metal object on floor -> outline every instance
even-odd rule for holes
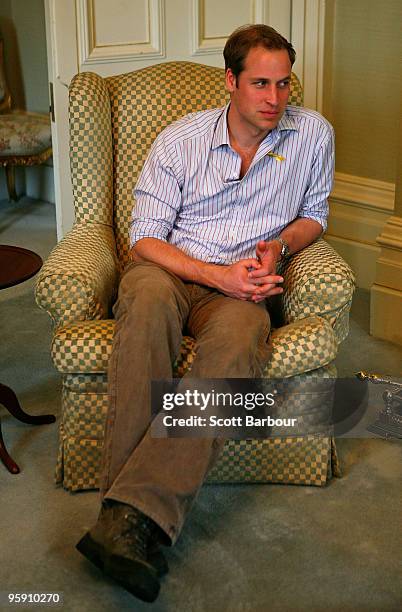
[[[391,386],[391,389],[387,389],[383,394],[384,407],[379,410],[377,419],[374,424],[370,425],[367,429],[371,432],[386,438],[402,438],[402,383],[386,378],[380,376],[376,374],[370,374],[362,371],[355,374],[359,380],[367,380],[374,384],[386,384]]]

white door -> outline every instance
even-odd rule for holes
[[[238,26],[247,23],[266,23],[273,26],[288,38],[296,31],[291,21],[292,6],[298,6],[299,13],[303,15],[303,21],[297,31],[297,35],[301,40],[305,22],[306,11],[300,11],[302,5],[313,6],[320,0],[227,0],[112,0],[45,0],[49,77],[51,87],[54,115],[52,124],[55,182],[57,229],[59,239],[72,227],[74,216],[69,164],[68,141],[68,86],[72,78],[77,72],[90,71],[106,76],[127,72],[160,62],[176,60],[185,60],[223,67],[222,50],[228,35]]]

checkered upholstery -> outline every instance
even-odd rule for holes
[[[335,358],[337,350],[337,342],[331,326],[322,317],[312,316],[274,330],[271,337],[273,353],[264,375],[268,377],[279,378],[297,375],[329,363]],[[114,319],[82,321],[58,328],[54,335],[52,345],[52,355],[55,366],[62,373],[72,373],[93,374],[106,372],[109,358],[111,352],[114,329]],[[195,343],[193,338],[185,337],[173,371],[178,378],[191,368],[195,353]]]
[[[100,457],[107,406],[106,371],[111,348],[114,325],[111,309],[115,299],[121,270],[127,262],[129,245],[128,230],[132,205],[132,190],[149,148],[156,136],[167,124],[186,113],[223,105],[227,102],[222,69],[184,62],[173,62],[153,66],[134,72],[104,79],[92,72],[76,75],[70,86],[70,134],[71,170],[76,218],[73,229],[54,249],[38,276],[36,298],[39,305],[48,312],[54,323],[52,358],[63,378],[62,417],[60,428],[60,446],[55,480],[71,491],[98,487]],[[273,357],[264,374],[268,377],[289,377],[297,374],[325,376],[336,376],[332,363],[339,343],[347,333],[348,317],[354,282],[350,269],[334,250],[321,239],[292,258],[282,270],[285,279],[283,299],[273,300],[271,305],[277,319],[276,329],[272,334]],[[313,437],[245,441],[231,440],[226,443],[221,458],[210,474],[209,481],[229,482],[285,482],[322,485],[339,470],[333,441],[328,434]],[[194,339],[185,337],[174,367],[175,375],[181,376],[190,368],[194,357]],[[302,91],[297,78],[292,75],[291,104],[302,104]]]
[[[351,269],[341,257],[323,240],[319,240],[291,258],[284,270],[284,291],[282,299],[282,315],[284,323],[290,323],[318,313],[330,323],[339,342],[346,338],[348,331],[348,318],[355,279]]]
[[[275,482],[323,486],[331,477],[340,475],[340,469],[334,442],[329,435],[316,435],[304,437],[274,438],[259,440],[227,440],[218,461],[209,475],[207,482]],[[107,383],[105,374],[65,374],[63,384],[63,416],[60,428],[60,446],[56,469],[56,481],[71,491],[98,488],[104,426],[108,406]],[[332,378],[337,375],[334,366],[330,365],[304,374],[303,379],[320,378]]]
[[[190,112],[223,106],[228,102],[228,95],[223,86],[224,73],[222,69],[184,62],[160,64],[127,74],[106,79],[109,90],[112,116],[113,144],[113,163],[115,182],[114,199],[115,225],[117,249],[123,265],[127,264],[129,247],[128,232],[133,204],[132,192],[149,149],[156,137],[168,124]],[[302,89],[296,76],[292,74],[290,104],[302,105]]]
[[[73,80],[70,87],[69,106],[70,146],[70,162],[76,222],[97,222],[113,226],[113,176],[112,135],[110,117],[110,101],[106,81],[94,73],[82,73]]]
[[[49,258],[44,264],[37,278],[36,297],[38,305],[48,312],[56,327],[74,322],[105,319],[111,316],[111,309],[117,290],[119,275],[119,266],[115,249],[114,229],[100,223],[81,223],[77,222],[69,233],[54,248]]]
[[[299,484],[320,486],[326,484],[327,480],[333,476],[340,476],[339,466],[334,442],[328,443],[328,436],[316,436],[277,438],[258,440],[230,440],[226,442],[219,461],[213,468],[209,474],[208,481],[217,483],[234,482],[267,482]]]

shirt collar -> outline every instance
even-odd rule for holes
[[[290,108],[291,107],[287,106],[283,115],[278,124],[276,129],[280,131],[289,130],[294,130],[298,131],[299,127],[297,117],[289,113]]]
[[[222,113],[219,115],[212,141],[212,150],[222,145],[230,145],[227,123],[227,115],[230,104],[230,102],[222,109]],[[297,119],[294,115],[289,113],[289,106],[288,106],[275,129],[270,132],[272,134],[277,131],[294,130],[298,131],[299,128]]]
[[[219,116],[216,126],[212,141],[212,150],[222,145],[230,145],[227,123],[227,115],[230,103],[230,101],[222,110],[222,112]]]

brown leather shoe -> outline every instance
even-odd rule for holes
[[[145,601],[154,601],[159,593],[160,585],[156,568],[151,563],[150,552],[155,551],[155,544],[160,528],[148,517],[129,505],[114,502],[103,504],[97,523],[78,543],[76,547],[87,559],[115,580],[135,596]],[[159,550],[159,572],[168,564]]]

